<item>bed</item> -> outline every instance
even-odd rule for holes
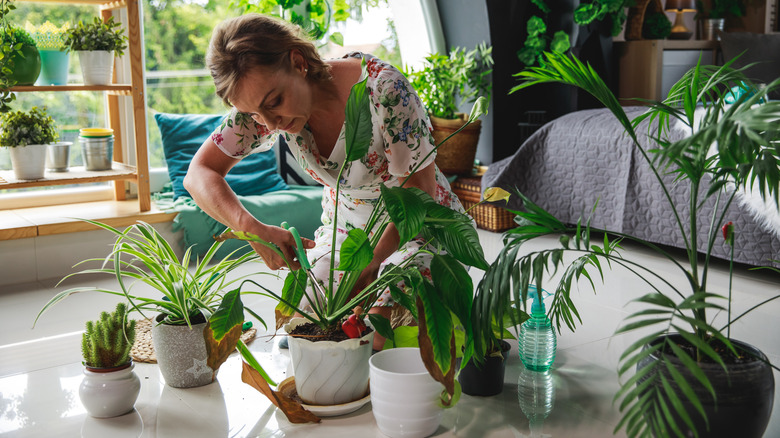
[[[599,201],[591,222],[592,227],[625,233],[659,244],[680,248],[685,248],[668,204],[658,182],[643,158],[612,114],[605,109],[579,111],[565,115],[543,126],[522,144],[514,155],[492,164],[483,177],[483,187],[497,186],[511,191],[514,187],[564,222],[574,224],[581,218],[588,218],[595,203]],[[766,205],[751,193],[739,193],[724,219],[733,222],[737,233],[734,257],[736,262],[757,266],[780,266],[780,249],[780,217],[774,204]],[[663,177],[677,206],[683,206],[680,212],[683,222],[687,223],[689,215],[687,203],[689,189],[686,183],[675,184],[673,175],[667,174]],[[728,261],[730,249],[721,238],[717,240],[712,251],[713,256]],[[709,223],[699,223],[698,250],[705,248]],[[627,107],[626,112],[631,119],[644,111],[642,107]],[[652,144],[645,135],[647,129],[641,126],[638,131],[642,145]],[[513,196],[507,208],[520,209],[519,198]],[[707,208],[710,212],[715,205],[712,199]],[[674,135],[684,136],[683,131],[676,131]]]

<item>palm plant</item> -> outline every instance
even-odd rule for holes
[[[620,359],[618,373],[622,388],[614,395],[624,416],[614,431],[624,428],[629,436],[683,436],[678,422],[691,428],[694,416],[707,419],[699,398],[690,388],[701,383],[715,399],[715,391],[699,365],[705,358],[726,368],[726,355],[745,355],[730,339],[728,327],[745,314],[732,318],[730,310],[731,291],[728,297],[712,293],[708,285],[711,251],[725,222],[725,211],[734,200],[738,190],[757,186],[764,198],[771,197],[778,205],[780,176],[780,102],[764,102],[766,93],[780,84],[779,79],[761,91],[749,83],[741,70],[733,70],[728,63],[720,67],[698,65],[685,74],[662,102],[646,101],[648,111],[633,120],[629,119],[616,98],[593,70],[572,56],[548,53],[542,66],[522,71],[516,75],[522,81],[512,92],[541,83],[556,82],[580,87],[600,100],[617,118],[656,177],[674,214],[677,230],[684,238],[688,265],[679,262],[663,248],[629,235],[603,230],[603,241],[595,242],[589,223],[567,226],[521,194],[525,211],[516,212],[520,226],[505,233],[503,250],[488,271],[479,289],[490,294],[508,294],[517,302],[526,302],[529,283],[541,287],[547,273],[565,266],[549,309],[550,316],[559,331],[564,324],[572,329],[581,320],[570,294],[572,285],[585,276],[592,284],[594,275],[604,276],[604,264],[622,267],[633,273],[652,290],[635,301],[648,307],[631,314],[616,332],[651,331],[626,348]],[[674,286],[669,280],[620,254],[620,241],[631,241],[647,247],[659,254],[679,270],[690,286],[688,290]],[[667,171],[676,175],[676,184],[687,183],[690,188],[688,203],[690,217],[686,219],[681,212],[685,206],[676,204],[662,178]],[[560,235],[560,247],[520,255],[519,248],[526,241],[547,235]],[[677,356],[695,379],[687,380],[665,359],[638,368],[633,376],[626,378],[637,364],[657,352],[665,356]],[[730,85],[743,81],[754,94],[741,96],[732,106],[724,104]],[[648,121],[649,137],[657,144],[648,151],[639,142],[636,130],[642,121]],[[721,329],[713,326],[712,311],[728,311],[728,322]],[[689,131],[687,137],[675,141],[670,134],[673,124],[681,124]],[[688,354],[666,335],[677,332],[692,348]],[[706,224],[708,240],[702,249],[696,243],[701,224]],[[714,199],[716,207],[710,212],[703,208],[707,199]],[[563,261],[566,251],[578,255],[570,264]],[[694,406],[693,412],[683,408],[683,400]],[[677,394],[670,383],[680,386],[682,394]],[[715,344],[725,348],[716,353]]]

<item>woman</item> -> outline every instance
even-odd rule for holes
[[[291,233],[273,224],[263,224],[246,211],[225,181],[224,176],[244,155],[270,149],[279,135],[283,136],[302,168],[324,186],[322,225],[315,233],[315,241],[303,239],[315,275],[326,283],[329,272],[336,180],[345,155],[344,124],[346,103],[352,87],[362,75],[361,60],[366,60],[373,127],[371,145],[365,157],[350,164],[342,176],[339,204],[337,245],[351,228],[363,228],[380,193],[380,185],[398,186],[421,160],[422,164],[405,184],[426,191],[441,204],[463,212],[462,207],[434,163],[434,145],[426,110],[404,76],[394,67],[368,55],[353,53],[339,59],[322,61],[312,43],[303,37],[299,28],[284,21],[258,14],[249,14],[225,21],[214,30],[206,61],[216,86],[216,92],[232,109],[228,118],[203,144],[190,164],[184,185],[198,205],[211,216],[230,228],[253,233],[278,246],[293,270],[300,267],[293,259],[295,246]],[[397,251],[399,238],[395,228],[391,226],[384,231],[375,250],[373,261],[361,274],[355,289],[355,294],[375,279],[387,263],[397,264],[414,253],[423,243],[415,239]],[[278,269],[287,265],[276,253],[259,244],[251,244],[271,269]],[[369,311],[389,318],[392,303],[388,289],[377,299],[377,307]],[[430,258],[416,257],[414,261],[428,277]],[[375,335],[374,349],[381,349],[385,339]]]

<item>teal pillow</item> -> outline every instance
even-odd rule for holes
[[[168,172],[173,188],[174,199],[184,196],[190,196],[183,185],[183,180],[187,172],[189,164],[197,150],[222,121],[224,115],[177,114],[158,113],[154,116],[160,130]],[[275,152],[271,150],[252,154],[243,159],[230,170],[226,177],[226,181],[236,194],[244,196],[261,194],[281,190],[287,190],[288,186],[278,173]]]

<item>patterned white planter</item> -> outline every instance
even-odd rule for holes
[[[289,337],[289,347],[297,393],[306,404],[321,406],[343,404],[362,398],[367,394],[369,373],[368,361],[372,352],[374,330],[360,338],[350,339],[339,342],[327,341],[314,342],[298,337]],[[295,318],[283,328],[288,333],[299,325],[310,322],[304,318]]]
[[[179,325],[154,324],[152,328],[152,341],[160,370],[167,384],[172,387],[183,388],[196,387],[206,385],[215,381],[217,372],[212,370],[207,364],[208,355],[203,332],[206,326],[206,322],[198,324],[193,324],[191,328],[186,325],[178,326]],[[156,318],[156,322],[162,321],[164,315],[160,315]]]
[[[140,381],[134,370],[134,363],[124,368],[112,371],[92,368],[85,368],[84,377],[79,388],[79,398],[90,416],[98,418],[105,418],[118,416],[130,412],[133,408],[140,391]]]

